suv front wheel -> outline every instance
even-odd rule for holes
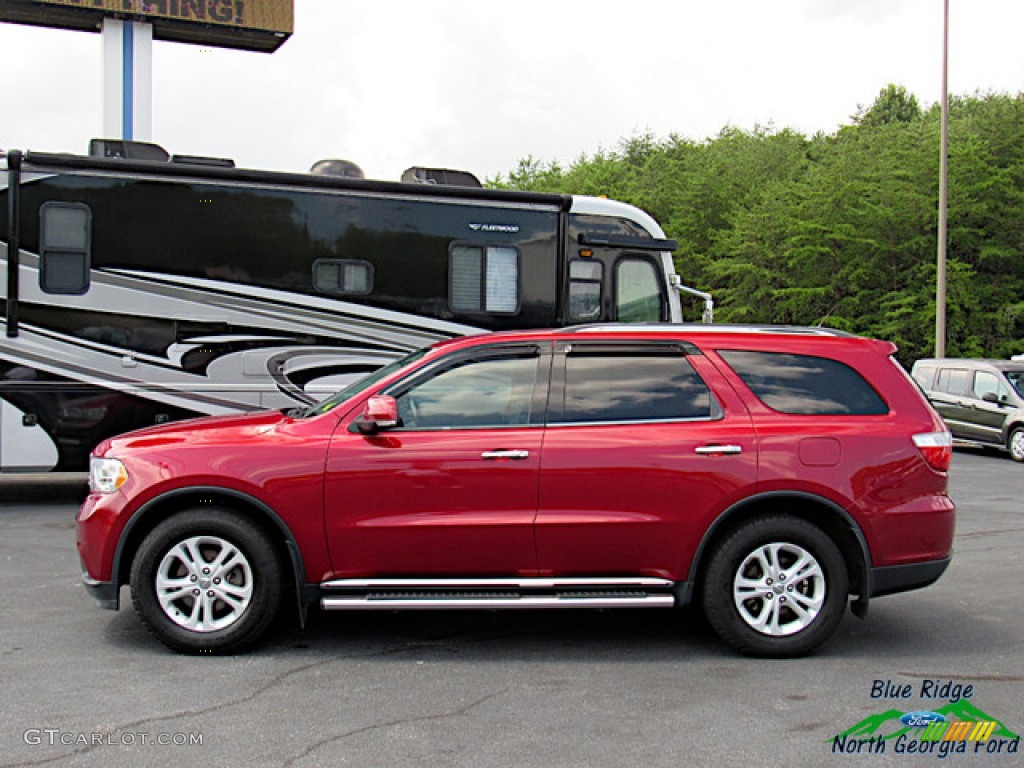
[[[282,577],[280,562],[265,534],[248,519],[226,509],[192,509],[175,514],[155,527],[143,541],[132,564],[130,582],[134,606],[148,628],[165,644],[175,650],[196,653],[222,653],[238,651],[255,642],[268,628],[276,615],[281,601]]]
[[[844,559],[832,539],[819,528],[799,518],[781,515],[758,518],[743,524],[725,538],[713,553],[703,581],[703,605],[709,622],[722,639],[744,654],[764,657],[792,657],[808,654],[831,636],[840,623],[848,596],[849,579]]]

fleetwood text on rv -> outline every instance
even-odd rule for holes
[[[5,331],[0,337],[0,470],[83,470],[92,446],[105,437],[134,428],[190,416],[307,405],[354,378],[436,339],[488,330],[548,327],[591,321],[680,321],[678,282],[670,252],[675,246],[650,216],[630,205],[603,199],[482,189],[469,174],[411,168],[400,183],[353,179],[351,163],[328,162],[348,175],[288,174],[236,169],[230,161],[171,156],[155,145],[93,141],[89,157],[12,151],[0,154],[0,293]]]

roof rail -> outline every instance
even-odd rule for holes
[[[562,329],[563,332],[576,333],[636,332],[647,333],[696,333],[748,334],[752,333],[844,337],[851,338],[857,335],[831,328],[783,325],[766,325],[670,323],[665,323],[601,323],[571,326]]]

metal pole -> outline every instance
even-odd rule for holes
[[[21,172],[23,157],[20,151],[13,150],[7,154],[8,179],[8,233],[7,258],[6,336],[12,338],[18,336],[19,315],[18,311],[20,267],[20,218]]]
[[[949,0],[944,1],[942,64],[942,76],[939,189],[936,302],[935,345],[935,357],[944,358],[946,354],[946,305],[947,239],[948,155],[948,46],[949,20]]]
[[[151,141],[152,122],[152,24],[107,18],[102,24],[104,98],[103,103],[105,138],[144,141]]]

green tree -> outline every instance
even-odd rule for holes
[[[714,293],[720,321],[819,324],[895,341],[905,363],[934,351],[939,124],[938,106],[922,112],[915,97],[900,86],[888,85],[871,106],[832,134],[806,135],[757,125],[751,132],[727,126],[716,137],[700,142],[673,135],[662,141],[647,133],[625,139],[614,150],[579,156],[568,168],[527,157],[509,176],[489,183],[510,188],[607,196],[635,204],[651,213],[680,245],[676,255],[677,268],[685,283]],[[979,94],[951,98],[949,159],[948,350],[950,355],[1002,357],[1024,352],[1024,98],[1004,94]],[[699,305],[687,303],[688,317],[699,317]]]

